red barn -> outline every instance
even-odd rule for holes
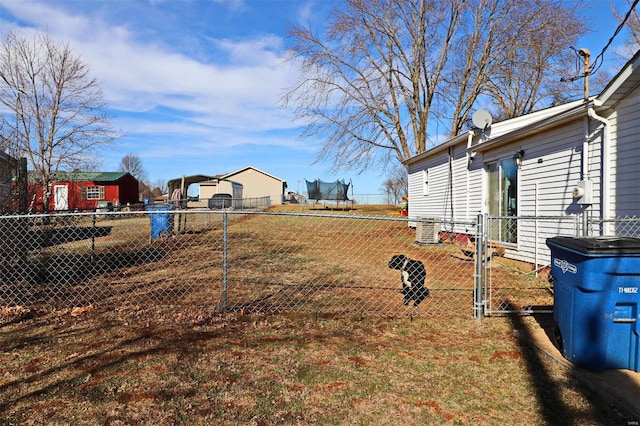
[[[52,180],[50,186],[49,211],[73,211],[78,210],[82,211],[91,210],[110,204],[116,206],[138,203],[138,181],[129,172],[57,172],[52,174]],[[29,186],[30,202],[30,211],[43,211],[43,191],[42,185],[30,176]]]

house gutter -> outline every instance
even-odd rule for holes
[[[451,147],[463,142],[468,138],[467,134],[463,133],[447,141],[415,156],[402,161],[402,165],[408,166],[423,159],[445,150],[447,150]]]
[[[588,109],[588,116],[602,124],[603,128],[602,154],[602,165],[601,178],[602,182],[601,195],[601,201],[602,211],[599,213],[603,221],[607,219],[609,215],[610,203],[609,195],[610,193],[610,175],[609,171],[610,143],[610,124],[607,119],[598,115],[594,110],[593,105],[600,106],[601,102],[594,98],[593,104],[590,105]],[[604,224],[604,228],[608,225]]]

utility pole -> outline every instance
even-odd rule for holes
[[[590,64],[590,51],[585,48],[581,48],[578,52],[580,56],[584,57],[584,98],[586,102],[589,97],[589,86]]]
[[[584,60],[584,103],[587,113],[585,116],[585,133],[582,150],[582,180],[587,182],[590,178],[589,173],[588,155],[590,134],[589,133],[589,118],[588,111],[590,107],[589,96],[590,55],[590,51],[585,48],[581,48],[578,53]],[[588,236],[588,208],[585,204],[582,214],[582,236]]]

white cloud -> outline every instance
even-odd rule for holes
[[[150,0],[146,3],[132,2],[73,2],[62,0],[52,2],[0,0],[0,34],[18,27],[29,37],[33,31],[46,32],[51,38],[69,42],[72,48],[91,68],[91,73],[99,81],[109,105],[116,115],[113,125],[124,133],[124,138],[103,152],[103,167],[107,170],[114,169],[125,152],[134,152],[141,156],[152,179],[173,177],[186,174],[229,172],[250,165],[267,167],[268,171],[293,182],[305,176],[323,176],[322,172],[310,165],[321,143],[307,140],[303,144],[297,139],[299,123],[293,122],[290,111],[281,109],[278,104],[283,91],[296,80],[295,65],[283,63],[285,45],[283,37],[267,30],[225,32],[207,31],[208,22],[199,22],[198,31],[191,30],[189,21],[181,15],[171,16],[170,26],[164,19],[167,9],[177,9],[175,1]],[[255,5],[241,1],[221,0],[220,20],[210,25],[224,27],[229,19],[256,18],[248,10]],[[147,14],[119,20],[131,9]],[[195,7],[219,3],[215,0],[211,2],[184,2]],[[290,10],[306,10],[301,2]],[[171,28],[171,37],[165,37],[167,28]],[[293,20],[300,17],[292,12]]]
[[[290,68],[282,66],[283,42],[279,36],[265,35],[258,38],[238,40],[228,39],[213,40],[214,46],[225,62],[205,63],[173,50],[159,42],[150,43],[137,40],[135,29],[105,22],[99,12],[91,16],[62,11],[55,3],[17,2],[0,2],[12,15],[31,26],[46,29],[49,35],[55,38],[69,41],[71,46],[91,68],[93,76],[97,78],[112,110],[126,112],[147,112],[159,107],[180,111],[202,125],[219,126],[251,126],[255,128],[269,128],[277,125],[292,127],[290,120],[284,119],[277,106],[282,90],[291,84],[295,76]],[[236,8],[242,6],[242,2],[232,2]]]

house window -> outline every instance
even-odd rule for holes
[[[82,196],[82,200],[97,200],[104,199],[105,195],[104,186],[86,186],[81,188]]]
[[[429,193],[429,176],[428,169],[424,169],[422,172],[423,193],[423,195],[428,195]]]
[[[518,169],[511,158],[487,165],[488,181],[488,214],[493,217],[489,225],[490,239],[510,243],[517,243],[517,220],[509,218],[517,216],[518,210],[517,202],[518,196],[517,192],[518,184]]]

